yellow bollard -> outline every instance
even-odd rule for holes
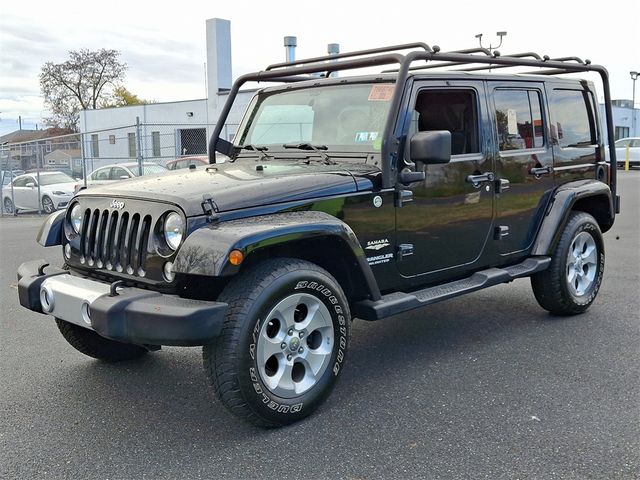
[[[625,161],[625,171],[629,171],[630,165],[629,167],[630,148],[630,144],[627,144],[626,148]]]

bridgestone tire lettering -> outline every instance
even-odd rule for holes
[[[203,358],[205,370],[216,395],[231,413],[255,425],[262,427],[276,427],[293,423],[311,414],[329,396],[346,359],[350,330],[350,315],[348,302],[339,284],[327,271],[312,263],[296,259],[279,258],[264,261],[235,277],[220,295],[219,300],[228,304],[228,312],[221,334],[214,345],[206,345],[203,349]],[[326,307],[333,323],[333,336],[330,362],[312,387],[288,399],[277,396],[263,383],[257,362],[258,343],[263,325],[274,306],[283,299],[298,293],[313,296]]]

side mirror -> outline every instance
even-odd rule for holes
[[[422,162],[426,164],[442,164],[449,163],[451,158],[451,132],[444,130],[428,131],[418,132],[411,137],[410,142],[410,157],[412,162]]]
[[[25,186],[29,188],[33,188],[35,187],[35,183],[31,182],[27,182]]]
[[[131,178],[127,175],[121,175],[119,178],[123,180]]]

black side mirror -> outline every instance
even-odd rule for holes
[[[422,162],[426,164],[442,164],[449,163],[451,156],[451,133],[446,130],[440,130],[436,131],[428,131],[418,132],[411,137],[410,142],[410,157],[412,162]]]

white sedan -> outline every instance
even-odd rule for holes
[[[11,213],[21,210],[42,210],[47,213],[51,213],[57,209],[65,207],[73,197],[75,180],[63,172],[50,172],[30,173],[15,177],[11,183],[2,190],[4,212]]]
[[[640,167],[640,138],[634,137],[618,139],[615,143],[617,166],[624,169],[628,147],[629,153],[629,163],[630,167]]]
[[[86,186],[89,187],[105,184],[115,181],[124,180],[138,176],[139,170],[139,166],[137,162],[127,162],[125,163],[109,165],[96,169],[87,177]],[[167,171],[166,167],[154,163],[146,162],[142,164],[142,174],[146,175],[163,173]],[[85,186],[84,182],[76,184],[76,191]]]

